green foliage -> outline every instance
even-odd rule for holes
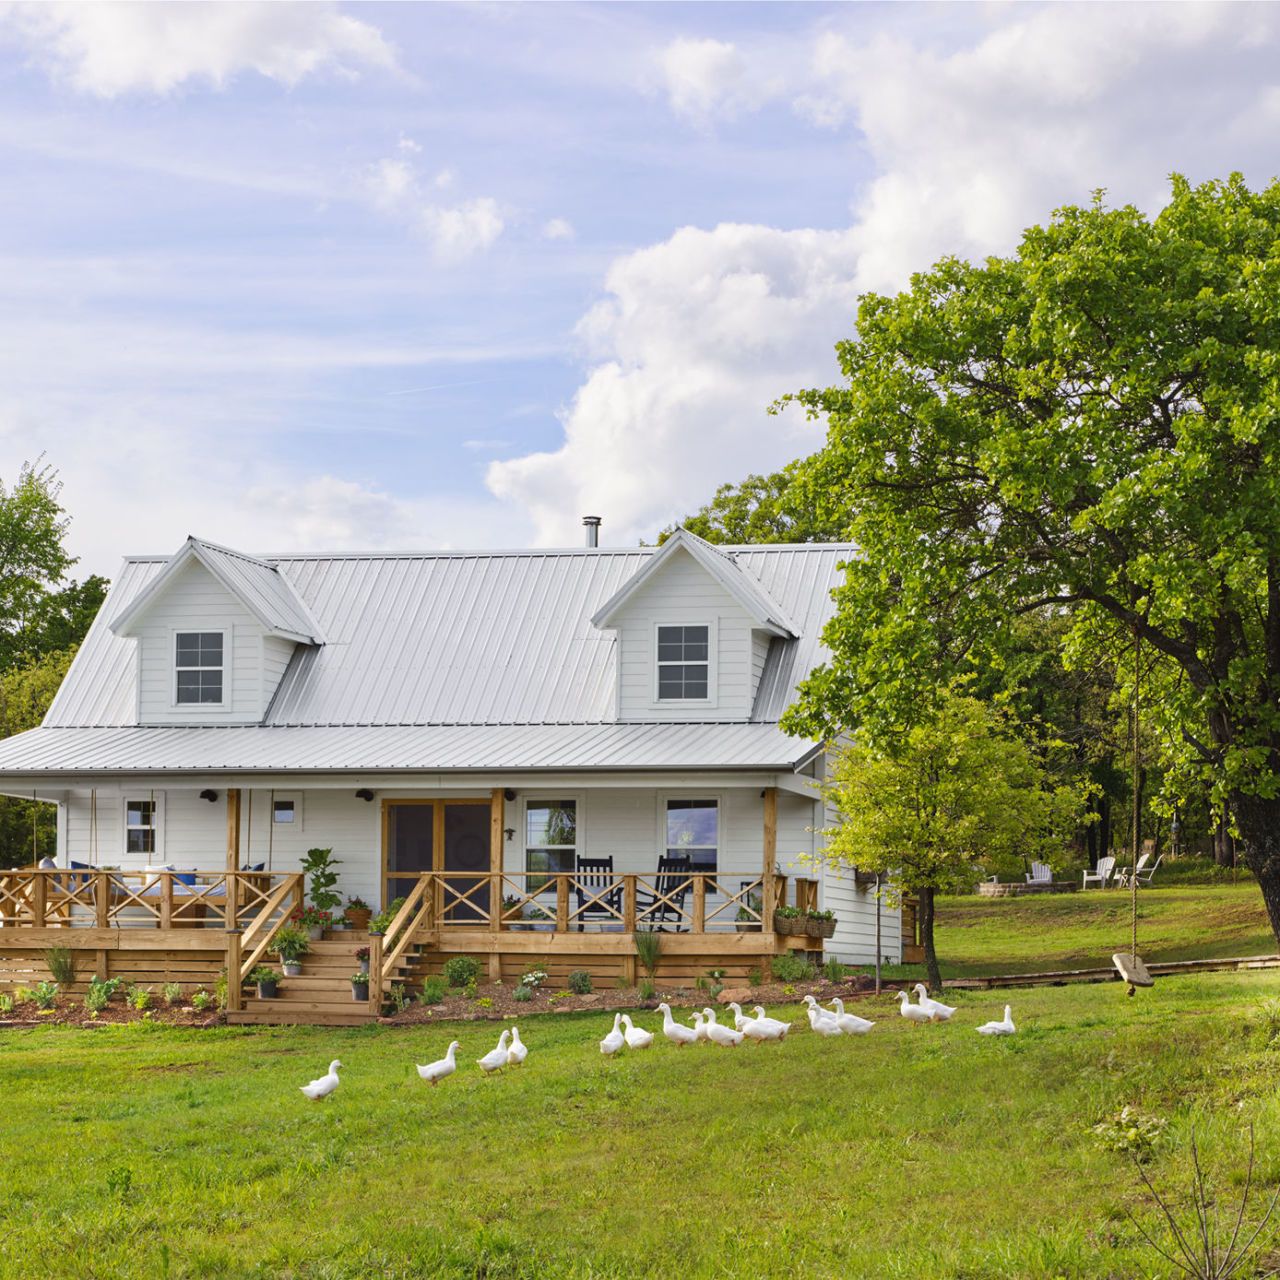
[[[225,1010],[228,1002],[228,977],[224,967],[215,983],[213,996],[218,1009]]]
[[[279,957],[282,962],[295,962],[310,951],[310,940],[308,934],[302,929],[290,925],[286,925],[279,929],[272,940],[270,951]]]
[[[53,947],[48,949],[45,954],[46,963],[54,980],[61,985],[70,986],[75,982],[76,970],[73,952],[67,947]]]
[[[637,989],[639,997],[643,1001],[650,1001],[654,999],[656,994],[656,989],[652,980],[645,978],[640,980]]]
[[[406,898],[402,896],[395,899],[381,912],[370,918],[369,932],[386,935],[391,925],[405,904]]]
[[[333,858],[332,848],[313,848],[308,850],[300,865],[300,869],[309,880],[309,896],[311,905],[318,910],[331,912],[342,904],[342,895],[334,890],[339,878],[333,868],[342,862]]]
[[[538,989],[548,981],[548,973],[541,966],[535,966],[523,975],[520,983],[534,990]]]
[[[203,988],[198,988],[192,993],[191,1000],[191,1006],[198,1012],[205,1012],[215,1003],[213,995]]]
[[[249,973],[247,981],[255,985],[274,983],[279,983],[280,977],[278,971],[267,965],[258,965]]]
[[[1144,1113],[1136,1107],[1127,1105],[1093,1125],[1090,1129],[1105,1149],[1145,1162],[1151,1158],[1168,1125],[1165,1119]]]
[[[368,988],[370,980],[370,975],[362,971],[351,974],[349,979],[353,987]]]
[[[466,983],[462,990],[465,998],[471,1000],[476,999],[478,992],[478,986],[476,980],[473,978]]]
[[[442,974],[448,987],[464,987],[478,978],[481,971],[480,960],[470,956],[460,955],[451,957],[442,965]]]
[[[494,1003],[492,997],[482,997],[476,1001],[477,1007],[488,1009],[492,1008]]]
[[[773,976],[776,980],[787,983],[811,980],[815,975],[816,971],[813,965],[794,952],[787,952],[771,958],[771,968]]]
[[[695,987],[699,990],[705,992],[711,1000],[715,1000],[724,988],[724,970],[716,968],[710,970],[704,975],[700,975],[695,982]]]
[[[758,967],[751,969],[748,973],[748,984],[753,987],[761,985],[763,979],[762,970]]]
[[[832,958],[825,961],[822,967],[822,972],[825,979],[831,982],[839,982],[845,977],[849,970],[848,966],[833,958]]]
[[[446,985],[443,978],[434,975],[424,978],[422,992],[422,1003],[429,1005],[439,1004],[444,1000],[446,992]]]
[[[590,994],[593,990],[592,978],[589,972],[580,970],[571,972],[568,976],[567,985],[570,992],[579,995]]]
[[[513,991],[513,999],[517,1002],[528,1002],[532,1000],[534,993],[533,989],[523,984],[517,984]]]
[[[399,1013],[404,1011],[412,1002],[412,998],[408,993],[404,983],[393,983],[390,988],[389,995],[389,1002],[394,1012]]]
[[[151,1008],[153,1001],[153,994],[150,988],[136,986],[131,989],[126,998],[129,1006],[138,1011],[145,1011]]]
[[[120,990],[123,985],[123,980],[119,977],[104,980],[95,975],[90,980],[84,999],[84,1007],[92,1013],[100,1012],[107,1007],[108,1003]]]
[[[661,934],[655,930],[637,930],[634,935],[634,943],[639,960],[647,975],[651,978],[655,976],[661,950]]]
[[[15,1002],[12,995],[6,992],[0,992],[0,1015],[6,1015],[12,1014]]]
[[[33,997],[38,1009],[47,1010],[54,1008],[59,994],[59,986],[56,982],[42,981],[35,984],[33,991]]]

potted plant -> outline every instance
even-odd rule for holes
[[[300,869],[310,882],[309,898],[313,907],[324,912],[331,912],[341,904],[343,896],[334,890],[339,876],[331,869],[341,862],[332,857],[332,848],[314,848],[309,850],[301,863]]]
[[[798,907],[784,905],[775,908],[773,920],[774,932],[783,935],[800,935],[807,932],[804,915]]]
[[[303,928],[286,925],[277,932],[269,950],[280,958],[285,976],[299,976],[302,970],[301,959],[310,949],[310,940]]]
[[[269,999],[274,998],[278,995],[279,976],[276,971],[268,966],[260,965],[249,974],[249,981],[256,985],[258,997],[262,999]]]
[[[509,895],[502,898],[502,913],[500,921],[501,928],[509,930],[523,931],[527,928],[523,922],[523,914],[520,897]]]
[[[369,973],[370,957],[370,947],[361,947],[356,951],[356,956],[361,972],[367,975]]]
[[[353,897],[348,899],[344,913],[345,919],[350,928],[360,931],[367,930],[373,914],[371,906],[360,897]]]
[[[291,918],[292,922],[305,932],[311,941],[317,941],[321,939],[326,928],[330,927],[332,923],[332,914],[327,910],[321,910],[314,906],[308,906],[294,913]]]
[[[762,925],[762,901],[759,895],[753,894],[748,894],[745,903],[739,906],[735,918],[736,931],[740,933],[761,931]]]
[[[392,901],[383,911],[372,917],[369,926],[369,932],[385,935],[407,899],[403,897],[399,897]]]
[[[836,918],[831,910],[807,912],[805,918],[805,932],[808,936],[818,938],[831,938],[834,934],[836,923]]]
[[[367,1002],[369,997],[369,989],[370,977],[366,971],[352,974],[350,980],[354,1002]]]

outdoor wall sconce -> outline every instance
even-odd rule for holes
[[[505,839],[509,842],[513,840],[515,833],[515,828],[504,828]]]
[[[517,796],[517,794],[515,790],[508,788],[503,792],[504,798],[507,802],[511,802],[515,800]]]
[[[355,797],[366,802],[372,802],[374,798],[374,793],[371,789],[363,788],[355,792]]]
[[[211,802],[215,802],[218,798],[218,794],[215,790],[209,789],[205,789],[199,792],[199,798]]]

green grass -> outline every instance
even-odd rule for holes
[[[1107,890],[1000,899],[971,896],[940,899],[935,939],[944,978],[1110,966],[1112,953],[1130,948],[1130,897],[1126,890]],[[1182,886],[1139,891],[1139,952],[1148,961],[1160,961],[1275,954],[1276,948],[1258,886],[1251,880],[1238,884]],[[892,974],[919,974],[920,966],[906,966],[886,971]]]
[[[1166,1276],[1123,1215],[1142,1201],[1125,1158],[1104,1148],[1089,1127],[1129,1103],[1169,1122],[1150,1167],[1160,1186],[1181,1181],[1189,1126],[1196,1121],[1211,1166],[1240,1170],[1231,1146],[1245,1122],[1256,1123],[1264,1183],[1280,1179],[1280,1056],[1261,1002],[1280,996],[1280,977],[1267,972],[1168,979],[1131,1001],[1116,986],[1033,989],[1012,994],[1019,1035],[995,1042],[973,1034],[975,1024],[1001,1012],[1003,993],[959,993],[953,1023],[917,1030],[879,1002],[880,1023],[868,1037],[827,1041],[799,1028],[785,1044],[735,1050],[657,1046],[649,1052],[604,1061],[595,1047],[610,1019],[602,1013],[527,1018],[528,1065],[501,1078],[483,1079],[471,1061],[493,1043],[494,1024],[465,1023],[424,1028],[178,1030],[143,1026],[11,1031],[0,1036],[0,1278],[246,1277],[345,1280],[368,1277],[765,1276],[1068,1278]],[[419,1082],[411,1064],[435,1058],[454,1034],[463,1042],[459,1074],[434,1091]],[[325,1104],[308,1103],[296,1086],[321,1073],[332,1055],[346,1063],[340,1092]]]

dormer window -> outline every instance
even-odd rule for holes
[[[224,661],[224,633],[220,631],[203,631],[199,632],[176,632],[175,642],[176,704],[221,705],[223,701]]]
[[[705,701],[709,698],[710,675],[710,627],[705,624],[693,625],[657,625],[657,697],[659,701]]]

